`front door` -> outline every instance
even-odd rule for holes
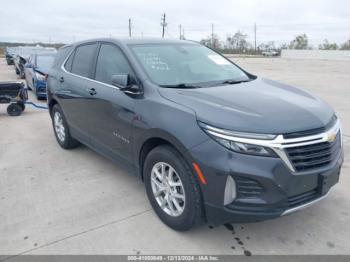
[[[112,75],[125,74],[133,75],[130,65],[122,52],[117,46],[112,44],[102,43],[100,46],[96,62],[95,74],[94,78],[96,82],[95,85],[95,94],[90,96],[90,105],[88,113],[91,119],[90,132],[94,144],[109,154],[113,158],[117,156],[126,160],[130,160],[132,144],[132,124],[135,114],[134,109],[135,99],[129,96],[111,84]]]

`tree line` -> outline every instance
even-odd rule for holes
[[[215,34],[203,39],[200,41],[202,44],[225,53],[236,53],[243,54],[241,53],[252,54],[260,54],[265,51],[270,50],[280,51],[283,49],[316,49],[309,44],[309,40],[306,34],[302,34],[297,36],[289,43],[285,43],[281,45],[277,46],[274,41],[259,44],[256,48],[248,40],[248,35],[241,31],[237,31],[236,33],[227,36],[225,40],[223,41]],[[318,49],[323,50],[350,50],[350,39],[344,43],[340,44],[329,42],[326,38],[320,46],[319,44]]]

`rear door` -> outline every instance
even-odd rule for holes
[[[98,45],[97,43],[89,43],[78,46],[68,59],[64,66],[66,73],[59,78],[61,86],[60,98],[63,110],[72,132],[76,136],[81,140],[88,141],[90,136],[89,131],[90,122],[89,121],[90,117],[88,113],[89,101],[91,98],[89,90],[93,88],[95,83],[92,80],[92,69],[95,62],[95,58]]]
[[[135,99],[121,91],[117,87],[113,86],[111,80],[113,75],[124,74],[129,74],[135,76],[125,56],[120,48],[113,44],[107,43],[101,43],[96,61],[95,76],[95,88],[96,94],[91,96],[90,100],[89,115],[91,118],[90,132],[94,144],[110,156],[114,158],[119,157],[126,160],[130,160],[131,148],[132,124],[135,114],[134,109]]]

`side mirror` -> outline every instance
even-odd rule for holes
[[[124,74],[122,75],[113,75],[111,80],[113,85],[116,85],[114,86],[125,88],[129,86],[130,82],[130,78],[129,74]]]
[[[126,93],[135,94],[141,94],[141,91],[135,80],[131,75],[127,74],[122,74],[124,75],[113,75],[111,80],[113,85],[117,87],[122,91]]]

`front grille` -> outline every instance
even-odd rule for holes
[[[261,194],[264,190],[264,188],[257,182],[253,180],[246,178],[239,177],[235,177],[236,186],[237,190],[237,196],[240,198],[255,197]]]
[[[314,200],[320,196],[320,195],[317,189],[315,189],[310,191],[291,197],[288,198],[288,204],[289,208],[291,208],[305,204]]]
[[[338,132],[335,141],[331,142],[323,142],[302,146],[287,148],[285,150],[296,171],[306,171],[323,167],[329,165],[337,156],[339,152],[340,148],[340,132]]]

